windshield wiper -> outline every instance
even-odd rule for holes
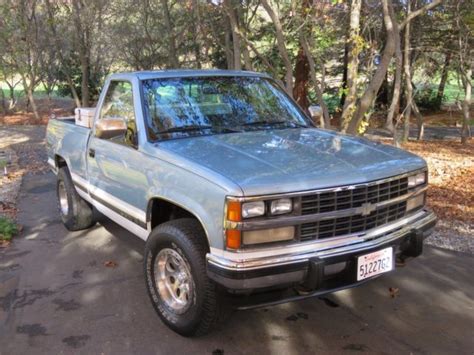
[[[208,129],[212,129],[213,127],[214,126],[206,125],[187,125],[183,126],[173,127],[163,131],[159,131],[158,133],[162,134],[166,133],[183,132],[192,131],[196,131]]]
[[[299,123],[294,122],[282,121],[262,120],[259,121],[249,122],[242,124],[242,126],[250,126],[265,125],[269,126],[280,125],[286,125],[286,127],[299,128],[307,128],[307,126]]]
[[[242,132],[241,131],[241,130],[235,128],[231,128],[222,126],[202,125],[184,125],[186,126],[173,127],[163,131],[158,132],[161,134],[179,132],[199,131],[202,130],[215,130],[224,133]]]

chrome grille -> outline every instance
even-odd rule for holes
[[[408,192],[408,177],[396,179],[378,184],[366,186],[360,186],[353,189],[317,193],[301,197],[301,215],[324,213],[359,207],[365,203],[376,203],[389,200],[407,194]]]
[[[345,235],[355,233],[363,232],[382,225],[402,218],[406,213],[406,200],[386,207],[380,208],[366,216],[358,215],[337,218],[315,222],[302,224],[300,228],[300,240],[305,241],[315,239],[321,239]]]

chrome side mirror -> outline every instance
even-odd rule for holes
[[[318,105],[312,105],[308,107],[308,110],[312,118],[314,119],[318,118],[322,116],[322,110],[320,106]]]
[[[105,118],[98,121],[95,125],[95,136],[99,138],[105,139],[109,139],[125,134],[127,130],[127,126],[125,120],[121,118]]]

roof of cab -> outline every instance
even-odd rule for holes
[[[109,78],[111,80],[118,79],[123,80],[135,78],[142,80],[164,78],[195,77],[226,76],[264,77],[270,77],[268,74],[249,71],[221,70],[213,69],[215,70],[203,70],[182,69],[178,70],[168,70],[146,71],[127,72],[111,74]]]

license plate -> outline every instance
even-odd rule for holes
[[[363,280],[371,277],[377,275],[387,272],[391,271],[393,268],[393,248],[389,247],[375,252],[364,255],[358,257],[357,264],[357,281]]]

